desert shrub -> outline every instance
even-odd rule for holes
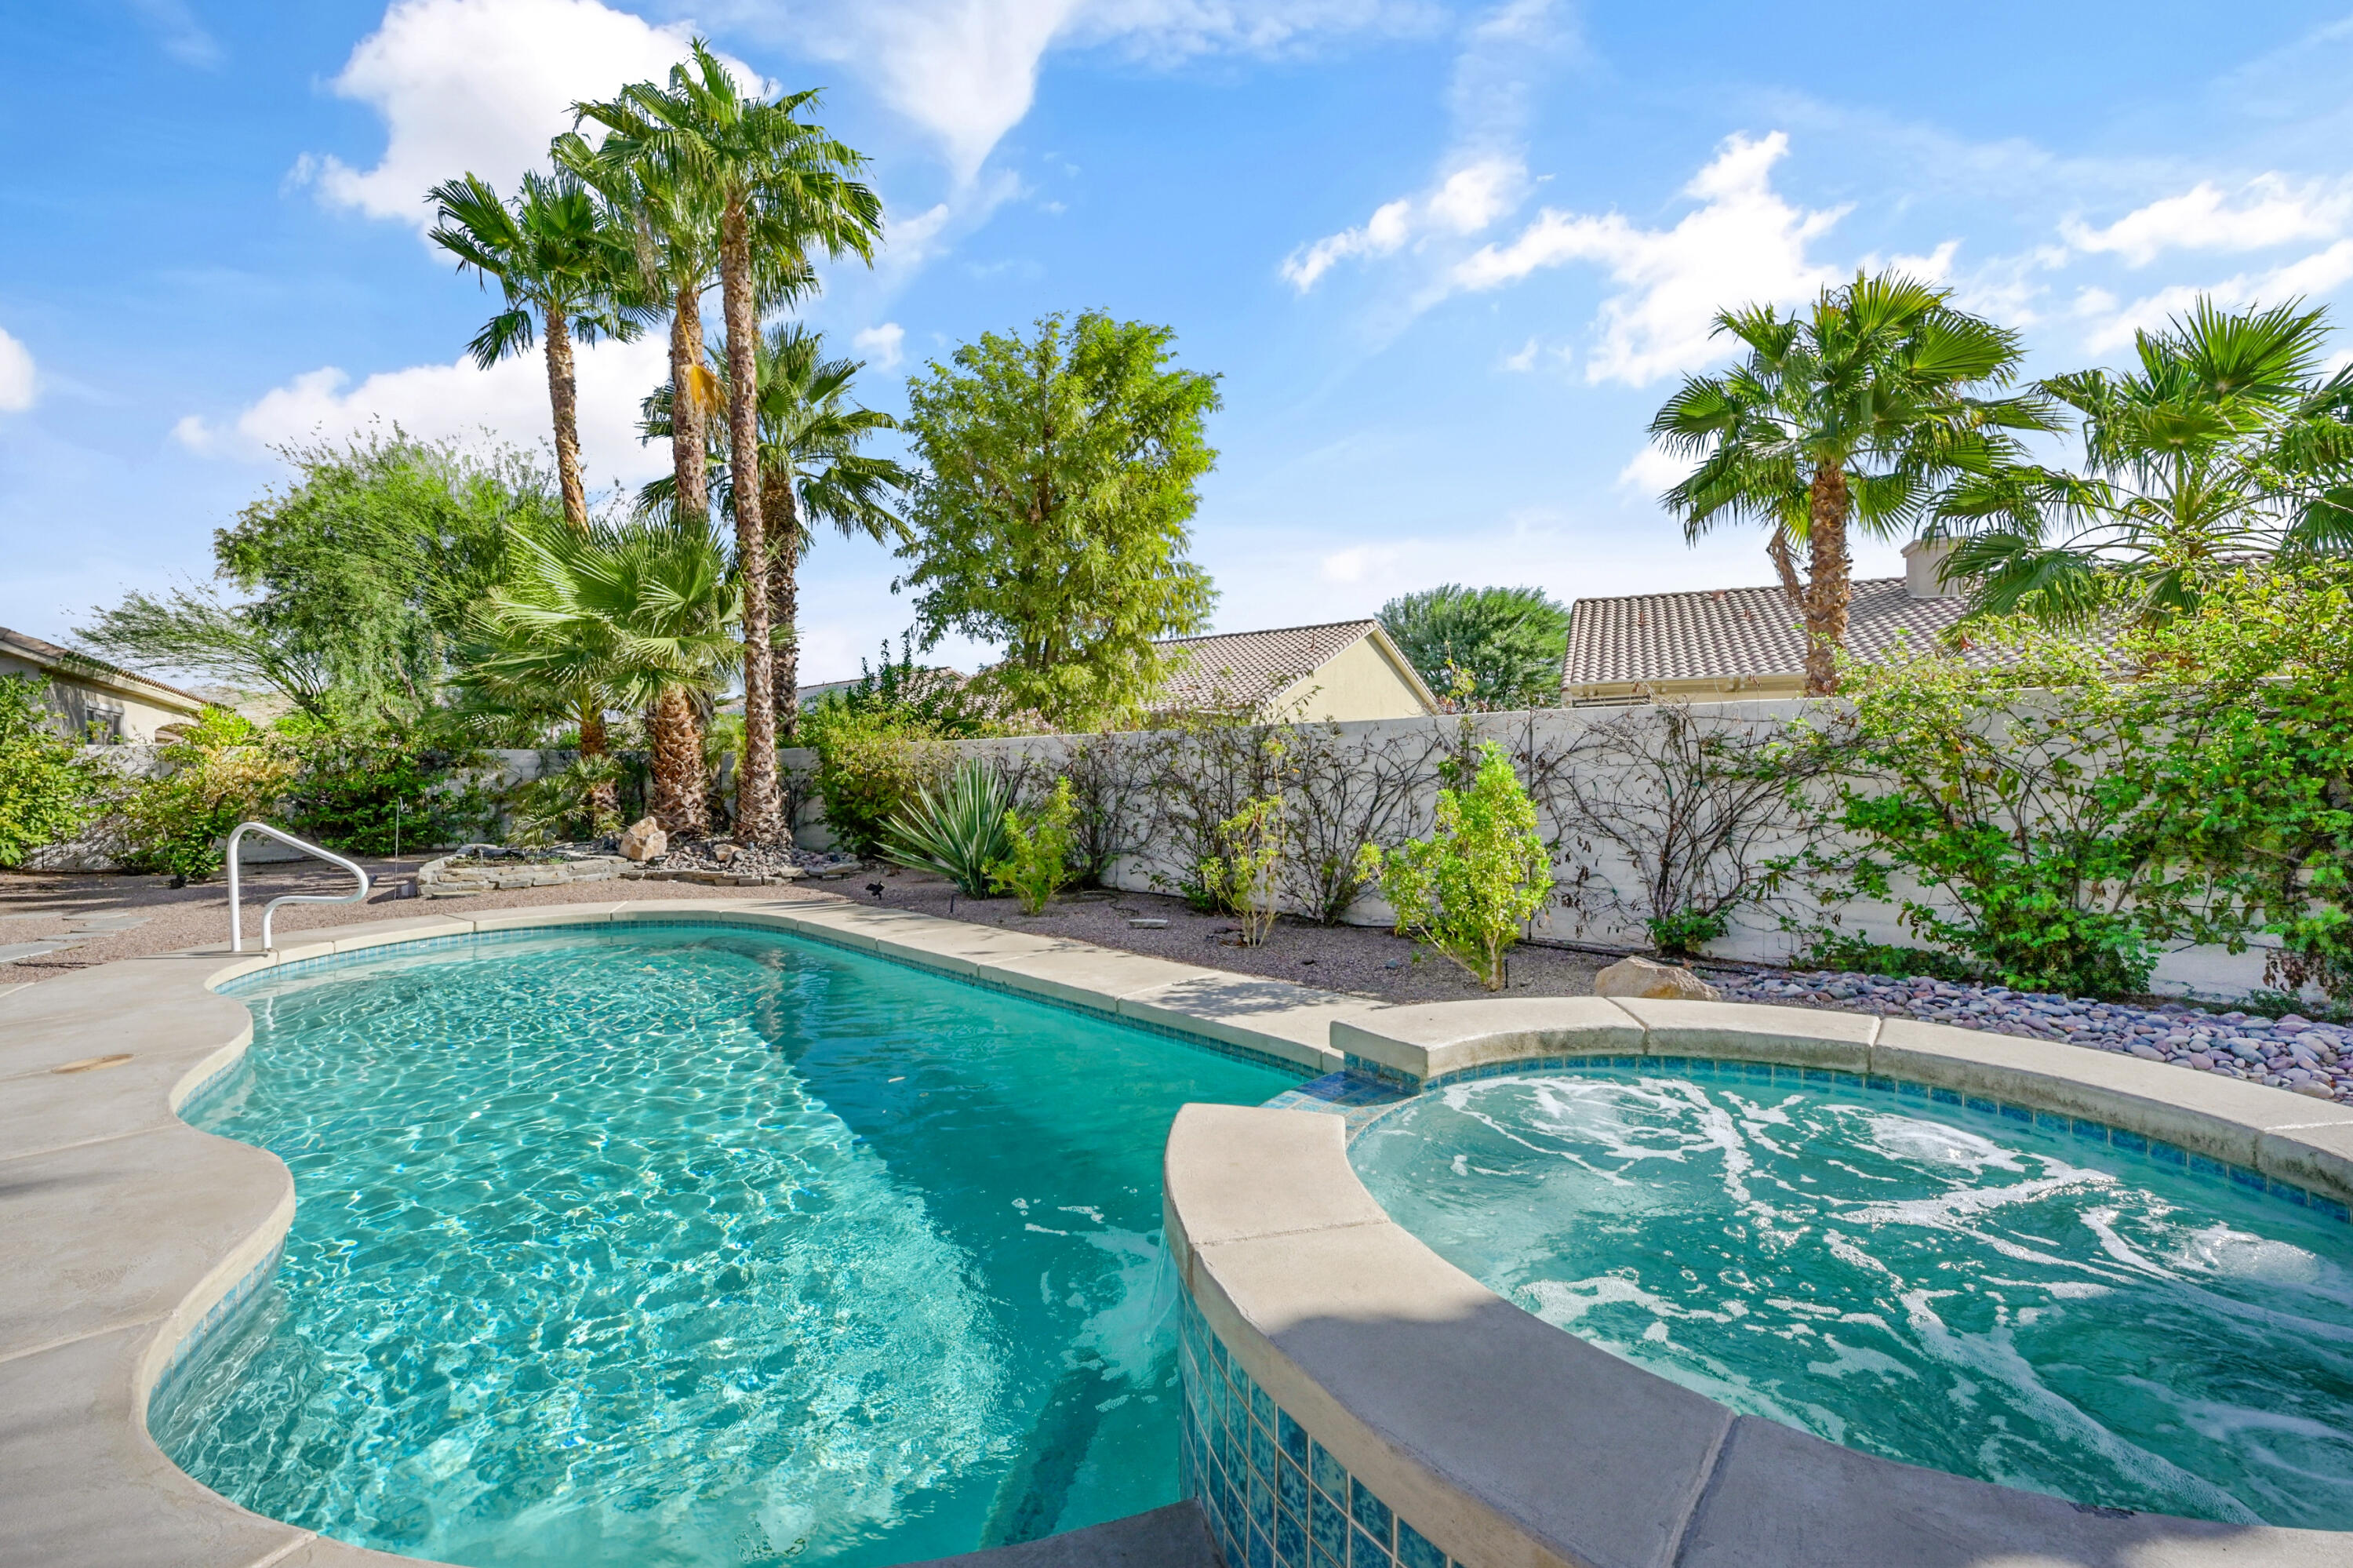
[[[1959,982],[1982,980],[1984,971],[1964,958],[1943,950],[1875,942],[1857,933],[1828,933],[1819,938],[1797,959],[1797,968],[1862,973],[1891,978],[1926,977]]]
[[[2201,751],[2211,709],[2182,703],[2168,680],[2131,680],[2100,647],[2018,621],[1981,628],[1978,640],[2000,645],[2008,662],[1984,670],[1943,652],[1901,652],[1841,677],[1852,716],[1824,730],[1838,768],[1828,819],[1863,846],[1857,855],[1807,857],[1834,896],[1864,896],[1894,903],[1905,929],[2009,986],[2075,994],[2116,995],[2142,993],[2165,944],[2244,938],[2230,909],[2228,868],[2192,846],[2197,804],[2166,781],[2178,756]],[[1945,895],[1944,903],[1899,890],[1898,878]]]
[[[1239,919],[1242,945],[1261,945],[1273,927],[1280,909],[1280,881],[1286,848],[1284,801],[1280,794],[1271,794],[1251,800],[1219,827],[1221,851],[1202,860],[1198,866],[1198,886],[1216,908]]]
[[[1276,726],[1237,724],[1221,715],[1187,715],[1172,729],[1147,741],[1138,759],[1153,790],[1152,839],[1160,856],[1178,868],[1174,876],[1155,872],[1154,884],[1180,895],[1198,911],[1232,913],[1222,895],[1202,881],[1201,867],[1224,862],[1233,849],[1225,827],[1253,800],[1283,794],[1289,771],[1288,756]]]
[[[1072,876],[1078,809],[1071,779],[1060,777],[1045,800],[1032,812],[1009,808],[1002,818],[1008,848],[1005,857],[989,863],[987,870],[995,885],[1014,895],[1026,913],[1037,915]]]
[[[439,847],[487,834],[495,820],[494,804],[474,772],[484,760],[480,754],[412,746],[393,736],[357,739],[329,735],[297,742],[301,770],[285,800],[294,832],[345,853],[382,855],[403,850]]]
[[[813,785],[824,800],[827,820],[836,836],[857,855],[871,858],[880,853],[893,817],[911,805],[926,787],[935,786],[949,774],[955,756],[949,743],[929,724],[895,712],[845,710],[804,719],[803,738],[818,754]]]
[[[47,682],[38,676],[0,676],[0,865],[17,866],[31,850],[72,837],[96,810],[95,780],[80,758],[81,748],[52,729]]]
[[[1377,875],[1385,896],[1397,915],[1397,932],[1429,944],[1493,991],[1503,987],[1504,955],[1551,893],[1551,855],[1537,830],[1535,809],[1504,748],[1491,740],[1479,745],[1474,767],[1451,758],[1440,768],[1447,785],[1437,792],[1435,832],[1386,853],[1368,844],[1362,856],[1368,875]]]
[[[1282,885],[1295,909],[1325,925],[1337,923],[1366,887],[1362,849],[1394,838],[1430,779],[1441,743],[1435,736],[1377,735],[1351,737],[1336,724],[1300,726],[1289,735],[1285,771],[1286,828]]]
[[[1800,786],[1828,765],[1823,751],[1799,744],[1776,722],[1695,714],[1686,705],[1663,703],[1598,722],[1581,732],[1541,773],[1546,801],[1570,862],[1562,901],[1585,919],[1599,913],[1642,927],[1655,948],[1671,954],[1691,954],[1727,934],[1740,910],[1770,903],[1782,880],[1783,836],[1799,821]],[[1597,861],[1604,853],[1622,863],[1629,876],[1607,875]]]
[[[918,783],[913,799],[898,809],[886,825],[879,852],[892,863],[944,874],[968,896],[987,896],[997,880],[995,868],[1010,856],[1014,844],[1008,831],[1010,792],[1003,777],[979,758],[965,758],[943,784]]]
[[[112,808],[115,823],[132,867],[195,881],[208,879],[223,869],[225,838],[240,821],[270,817],[298,772],[298,760],[289,747],[228,709],[210,708],[177,740],[161,749],[160,759],[167,770],[162,776],[128,782]]]

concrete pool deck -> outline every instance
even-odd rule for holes
[[[294,1211],[291,1177],[267,1151],[197,1131],[175,1114],[190,1096],[235,1065],[252,1038],[248,1009],[210,987],[276,966],[430,938],[583,924],[691,920],[785,930],[1326,1073],[1346,1059],[1406,1086],[1561,1053],[1696,1053],[1924,1077],[2106,1118],[2341,1198],[2353,1197],[2353,1107],[1953,1028],[1735,1005],[1514,1000],[1399,1007],[1054,938],[852,903],[685,898],[429,915],[299,934],[281,951],[235,958],[219,948],[95,966],[0,998],[0,1568],[386,1568],[416,1560],[363,1550],[246,1510],[198,1484],[165,1458],[146,1431],[147,1398],[193,1335],[267,1279]],[[1189,1107],[1172,1136],[1166,1163],[1171,1247],[1210,1330],[1404,1515],[1473,1568],[1800,1563],[2282,1567],[2353,1563],[2348,1536],[2120,1516],[1885,1463],[1730,1413],[1678,1389],[1665,1409],[1646,1374],[1509,1307],[1406,1236],[1354,1181],[1341,1118],[1291,1111]],[[1198,1542],[1173,1518],[1156,1533],[1099,1536],[1095,1558],[1077,1532],[1016,1562],[1198,1563]],[[1525,1397],[1536,1385],[1576,1394],[1574,1423]]]

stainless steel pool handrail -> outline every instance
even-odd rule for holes
[[[364,902],[371,890],[371,881],[365,870],[353,861],[260,821],[246,821],[236,828],[228,837],[226,853],[233,953],[243,953],[240,904],[240,842],[248,832],[259,832],[305,853],[331,863],[353,873],[357,879],[357,888],[348,895],[333,895],[290,894],[272,899],[264,907],[260,934],[262,951],[272,951],[271,926],[275,909],[283,903],[302,902],[335,904]]]

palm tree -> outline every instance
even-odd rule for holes
[[[1824,291],[1803,316],[1760,305],[1719,314],[1715,329],[1747,345],[1746,360],[1725,375],[1688,378],[1654,418],[1650,432],[1670,452],[1700,460],[1694,471],[1662,498],[1692,541],[1724,519],[1762,522],[1780,539],[1801,536],[1809,551],[1808,577],[1799,597],[1806,634],[1806,690],[1815,695],[1835,692],[1851,595],[1850,524],[1887,535],[1919,516],[1942,482],[1962,471],[1983,471],[2016,456],[2015,431],[2053,428],[2041,396],[1989,397],[2012,381],[2021,355],[2016,334],[1951,307],[1947,291],[1901,275],[1883,273]]]
[[[797,568],[817,525],[828,525],[842,536],[885,541],[902,530],[890,498],[913,483],[913,475],[894,460],[865,454],[860,450],[873,433],[899,428],[891,415],[857,406],[848,392],[865,362],[846,357],[827,358],[822,333],[788,322],[769,329],[761,341],[757,360],[762,506],[769,559],[769,609],[776,641],[776,712],[779,735],[789,738],[797,719]],[[733,514],[733,490],[728,464],[728,431],[710,431],[713,486],[722,513]],[[659,388],[647,399],[644,429],[649,440],[674,435],[675,384]],[[673,504],[675,481],[656,480],[641,492],[641,507],[659,512]]]
[[[798,262],[814,248],[870,260],[881,232],[881,205],[871,189],[850,178],[865,162],[859,154],[797,116],[818,100],[814,90],[766,98],[743,96],[717,57],[698,38],[691,60],[671,69],[666,88],[636,83],[610,103],[575,105],[575,112],[607,128],[601,155],[659,171],[716,219],[727,356],[731,467],[735,493],[736,562],[744,588],[745,755],[738,789],[738,833],[749,842],[773,842],[784,835],[775,750],[775,683],[765,526],[758,473],[758,281],[753,245],[758,229],[792,237],[780,253]]]
[[[512,577],[488,599],[484,614],[496,643],[466,673],[469,684],[489,692],[558,689],[582,693],[597,705],[647,708],[652,780],[651,812],[668,832],[698,837],[708,831],[703,750],[697,702],[733,674],[742,599],[721,546],[706,520],[681,516],[665,522],[593,525],[586,535],[519,534]]]
[[[2208,582],[2252,558],[2340,555],[2353,548],[2353,366],[2322,377],[2326,313],[2290,305],[2229,313],[2203,298],[2163,332],[2137,334],[2137,368],[2121,374],[2094,369],[2043,380],[2041,389],[2081,417],[2085,461],[2083,473],[2016,463],[1962,476],[1937,503],[1935,528],[1961,539],[1943,567],[1948,577],[1973,580],[1973,611],[2024,614],[2060,627],[2083,627],[2113,613],[2147,626],[2195,609]]]
[[[511,205],[474,174],[434,187],[427,195],[439,212],[430,238],[458,258],[460,272],[470,270],[501,284],[505,306],[469,344],[475,361],[486,369],[511,355],[530,349],[537,329],[543,337],[559,479],[565,515],[575,534],[588,531],[587,509],[580,466],[574,343],[636,336],[639,317],[629,298],[626,242],[591,191],[575,176],[525,174],[518,197]]]

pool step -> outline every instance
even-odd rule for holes
[[[1016,1544],[908,1565],[912,1568],[1224,1568],[1198,1505],[1189,1499],[1123,1519]]]

